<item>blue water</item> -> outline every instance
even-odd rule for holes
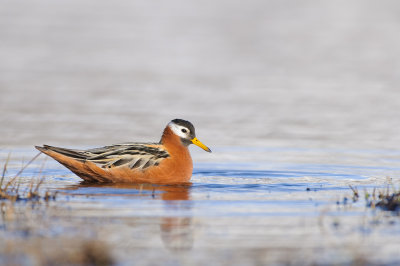
[[[357,245],[361,253],[372,247],[381,251],[383,255],[369,258],[381,260],[387,246],[400,247],[400,221],[392,214],[367,207],[363,191],[383,190],[392,184],[399,185],[400,168],[390,163],[377,164],[385,156],[384,152],[295,149],[237,148],[215,149],[215,158],[196,162],[191,183],[184,185],[118,184],[85,184],[76,176],[54,161],[41,156],[30,165],[19,177],[21,192],[28,187],[32,178],[37,182],[43,177],[40,191],[58,192],[56,200],[48,203],[47,211],[51,216],[44,211],[42,217],[53,217],[39,233],[50,238],[63,236],[67,233],[79,237],[100,239],[116,250],[120,263],[127,265],[133,260],[151,263],[163,257],[170,262],[185,256],[199,262],[203,256],[213,256],[218,264],[239,252],[251,252],[265,247],[281,259],[289,259],[289,255],[280,254],[286,249],[297,252],[309,252],[321,248],[321,253],[312,255],[314,261],[324,262],[332,260],[330,253],[348,262],[354,260],[353,255],[347,253]],[[30,150],[14,150],[6,177],[13,177],[29,159],[37,153]],[[243,161],[242,150],[251,150],[258,155],[254,160]],[[147,249],[151,255],[138,258],[138,253],[129,250]],[[357,188],[360,194],[358,201],[352,201],[353,193],[349,186]],[[389,251],[391,258],[383,257],[388,262],[396,262],[398,257]],[[185,250],[184,255],[176,255],[176,250]],[[0,154],[3,158],[8,155],[5,151]],[[281,160],[289,153],[290,159]],[[349,154],[356,157],[349,161]],[[341,243],[339,249],[333,243]],[[336,158],[330,162],[325,158]],[[193,157],[197,157],[198,153],[194,152]],[[231,156],[224,160],[226,154]]]

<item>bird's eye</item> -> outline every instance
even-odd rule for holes
[[[180,130],[184,133],[187,133],[187,130],[184,128]]]

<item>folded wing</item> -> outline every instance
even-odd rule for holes
[[[158,144],[128,143],[123,144],[119,144],[86,150],[79,150],[62,148],[45,145],[43,148],[51,150],[82,162],[89,161],[102,168],[124,167],[128,167],[131,169],[144,170],[149,167],[158,165],[163,160],[169,157],[169,153]]]

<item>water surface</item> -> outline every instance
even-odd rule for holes
[[[365,260],[371,263],[396,264],[399,260],[397,251],[400,246],[400,223],[397,216],[367,207],[363,199],[364,189],[372,193],[373,188],[385,190],[388,186],[390,176],[393,183],[398,185],[400,168],[379,165],[375,162],[385,151],[351,151],[352,156],[357,153],[363,154],[353,159],[360,164],[347,165],[346,155],[349,151],[334,151],[337,156],[332,163],[305,162],[318,153],[322,157],[333,151],[263,148],[218,148],[214,150],[215,158],[196,163],[191,183],[178,186],[165,186],[145,184],[86,184],[73,174],[52,160],[44,160],[44,155],[35,161],[21,176],[21,182],[28,184],[33,176],[37,176],[39,167],[44,163],[41,175],[45,177],[41,190],[58,191],[57,200],[49,203],[41,218],[43,225],[37,225],[31,234],[56,239],[66,234],[79,238],[94,239],[104,242],[120,265],[128,265],[133,261],[146,265],[162,262],[168,264],[191,264],[200,265],[206,262],[211,265],[225,263],[237,265],[258,262],[262,264],[313,263],[342,263],[349,264]],[[243,162],[240,155],[246,150],[256,153],[259,161]],[[288,153],[302,153],[301,162],[280,161]],[[355,187],[360,191],[361,199],[354,203],[352,199],[353,195],[349,185]],[[33,150],[20,150],[15,152],[14,156],[34,154]],[[226,153],[232,157],[223,163],[218,161],[224,158]],[[9,171],[10,177],[19,169],[12,167]],[[19,161],[11,160],[11,166]]]

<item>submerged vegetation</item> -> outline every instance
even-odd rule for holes
[[[53,193],[46,191],[43,196],[39,192],[40,185],[43,183],[43,177],[40,178],[40,175],[37,179],[37,183],[35,185],[35,180],[36,179],[32,178],[28,188],[21,192],[21,184],[18,179],[22,173],[40,154],[40,153],[31,159],[28,163],[24,165],[18,173],[13,177],[6,182],[6,176],[8,164],[10,160],[10,153],[8,156],[3,168],[2,174],[0,182],[0,200],[9,200],[13,202],[20,201],[37,201],[42,200],[47,201],[56,199],[57,192]],[[42,172],[43,166],[40,172]]]
[[[366,202],[366,206],[372,208],[372,209],[379,208],[385,211],[390,211],[400,213],[400,190],[395,188],[395,187],[391,181],[389,181],[389,184],[386,189],[379,190],[374,188],[371,194],[366,190],[364,190],[364,197]],[[357,188],[349,186],[353,193],[353,203],[359,201],[360,195]]]

